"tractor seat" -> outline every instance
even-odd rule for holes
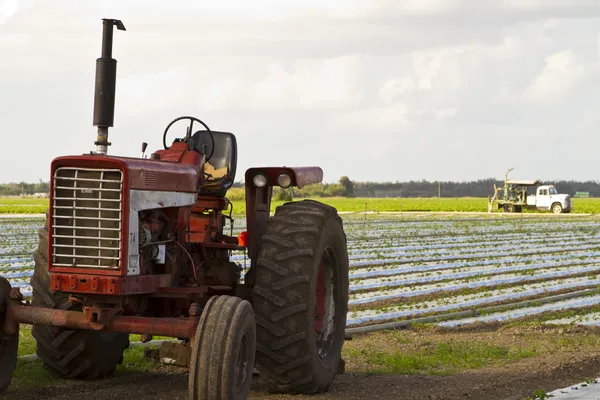
[[[204,145],[207,158],[213,152],[211,157],[205,164],[205,173],[211,176],[206,175],[206,183],[200,188],[200,193],[211,193],[221,197],[225,196],[226,192],[233,184],[235,179],[237,164],[237,143],[235,135],[229,132],[211,131],[214,138],[214,152],[212,149],[212,142],[210,133],[205,130],[199,130],[192,135],[190,139],[190,144],[192,149],[202,154]]]

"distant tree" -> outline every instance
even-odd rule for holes
[[[339,181],[339,185],[344,189],[344,195],[347,197],[355,197],[354,190],[354,183],[346,176],[342,176]]]

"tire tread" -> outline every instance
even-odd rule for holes
[[[122,361],[124,352],[129,346],[129,335],[120,333],[115,335],[110,341],[102,338],[103,333],[94,331],[72,330],[55,327],[39,325],[32,325],[32,335],[36,341],[36,353],[43,363],[45,368],[62,378],[75,379],[99,379],[111,376]],[[47,267],[47,256],[48,234],[46,228],[42,227],[39,231],[39,241],[38,248],[34,253],[35,266],[33,275],[30,281],[33,291],[32,303],[37,306],[67,310],[78,308],[68,301],[68,296],[63,293],[53,293],[50,288],[50,279]]]
[[[297,394],[311,394],[326,391],[330,383],[323,384],[316,378],[311,359],[313,357],[309,341],[308,320],[310,299],[306,297],[314,271],[313,265],[321,233],[326,225],[333,220],[343,232],[343,223],[335,208],[315,201],[305,200],[294,202],[289,202],[277,207],[275,215],[269,219],[261,250],[256,265],[253,293],[257,327],[257,348],[256,363],[263,383],[270,392]],[[340,307],[345,322],[347,303]],[[344,232],[342,244],[347,245]]]

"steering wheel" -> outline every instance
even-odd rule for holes
[[[183,119],[190,119],[190,124],[185,137],[184,141],[187,143],[189,148],[189,139],[191,138],[193,125],[194,121],[199,123],[206,128],[210,135],[211,139],[212,145],[210,153],[206,158],[206,162],[210,160],[214,152],[215,143],[213,134],[209,127],[202,121],[195,117],[189,116],[182,116],[175,119],[168,124],[164,132],[163,137],[163,145],[165,150],[168,149],[167,143],[166,141],[167,133],[171,126],[176,122]]]

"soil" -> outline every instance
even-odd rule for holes
[[[461,329],[441,331],[409,331],[398,334],[379,333],[355,338],[347,344],[349,348],[358,349],[367,347],[391,351],[410,351],[436,341],[471,341],[483,340],[490,344],[520,346],[537,346],[551,349],[534,356],[511,362],[493,365],[448,376],[422,374],[410,375],[379,374],[371,373],[368,365],[361,364],[360,359],[352,356],[347,358],[346,373],[337,376],[328,393],[309,396],[285,396],[266,393],[256,381],[249,399],[342,399],[347,400],[370,399],[454,400],[458,399],[519,400],[532,395],[535,390],[542,388],[547,392],[600,376],[600,346],[596,347],[598,331],[579,328],[567,328],[521,327],[506,329],[488,326],[469,330]],[[187,369],[161,365],[151,372],[141,373],[128,373],[103,380],[90,382],[62,381],[50,387],[19,389],[5,398],[24,400],[49,399],[89,400],[110,399],[187,400]],[[564,341],[579,340],[576,345],[555,345]]]

